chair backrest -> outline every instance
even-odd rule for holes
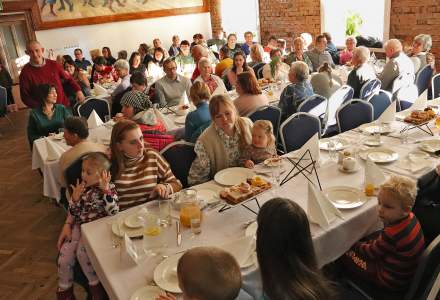
[[[71,184],[76,185],[77,179],[81,179],[82,159],[86,154],[83,155],[83,156],[77,159],[73,162],[65,169],[64,174],[66,185],[69,188]]]
[[[96,98],[89,98],[91,99],[86,99],[83,103],[78,106],[78,115],[87,119],[94,109],[95,111],[101,119],[103,121],[105,120],[105,116],[109,116],[110,114],[110,107],[107,101],[102,99]]]
[[[338,127],[340,133],[353,129],[363,124],[368,123],[373,121],[373,106],[366,101],[358,99],[353,99],[348,102],[342,106],[337,110],[336,116]]]
[[[278,136],[281,118],[281,110],[277,107],[269,105],[265,105],[265,106],[260,107],[256,110],[248,115],[249,118],[254,122],[257,120],[267,120],[271,122],[273,126],[274,134],[277,141],[278,137]]]
[[[194,151],[194,144],[187,142],[183,141],[179,141],[170,144],[161,150],[161,154],[167,161],[170,165],[170,167],[175,177],[180,180],[184,188],[188,187],[188,180],[187,180],[190,168],[197,154]]]
[[[0,86],[0,117],[4,117],[7,113],[7,91],[5,87]]]
[[[336,120],[336,113],[338,109],[343,103],[348,101],[352,99],[353,93],[353,89],[349,86],[345,85],[340,88],[329,98],[328,103],[326,120],[324,120],[325,124],[325,129],[326,129],[331,126],[336,125],[337,121]]]
[[[288,118],[281,124],[280,129],[281,140],[285,153],[287,153],[298,149],[302,147],[311,137],[317,133],[321,136],[321,123],[318,117],[311,114],[302,112],[299,112],[292,115]]]
[[[425,90],[429,88],[429,86],[433,72],[433,70],[430,64],[428,64],[420,70],[417,74],[415,83],[418,89],[418,95],[421,95]]]
[[[431,80],[432,96],[433,99],[440,97],[440,74],[437,74],[433,76]]]
[[[390,92],[382,90],[378,90],[380,91],[376,94],[371,95],[367,101],[371,104],[372,104],[374,113],[374,120],[378,119],[380,116],[388,107],[392,102],[392,96]]]
[[[432,287],[433,282],[433,276],[437,277],[439,269],[440,261],[440,236],[437,236],[428,246],[424,251],[422,255],[419,259],[417,268],[410,287],[404,298],[406,300],[427,299],[422,295],[427,295]]]
[[[327,107],[328,102],[326,98],[320,95],[316,94],[314,94],[302,102],[298,107],[298,112],[305,112],[310,113],[318,117],[320,117],[325,114]]]
[[[371,79],[366,82],[365,82],[360,91],[360,95],[359,97],[360,99],[365,100],[371,96],[379,91],[381,87],[381,81],[377,79]]]
[[[256,74],[256,78],[259,79],[263,78],[263,69],[264,65],[262,66],[258,69],[257,70]]]

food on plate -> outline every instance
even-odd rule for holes
[[[278,156],[270,158],[269,158],[264,161],[264,163],[265,165],[270,167],[279,166],[281,164],[282,160],[282,158]]]
[[[231,187],[223,189],[220,193],[220,197],[230,204],[237,204],[249,199],[254,196],[262,192],[271,188],[272,187],[271,183],[258,176],[254,176],[254,177],[247,179],[247,181]]]
[[[431,107],[428,107],[423,110],[425,111],[418,110],[411,112],[411,114],[404,119],[405,122],[417,125],[427,122],[434,118],[436,114]]]

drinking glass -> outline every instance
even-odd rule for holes
[[[329,156],[331,161],[336,162],[338,161],[337,145],[337,141],[333,139],[330,139],[328,142],[328,146]]]
[[[405,130],[401,132],[400,139],[402,144],[408,144],[408,132],[409,131]]]
[[[381,141],[381,126],[379,125],[376,127],[375,128],[373,132],[374,141],[379,145],[380,145]]]
[[[121,231],[123,221],[122,218],[116,218],[116,221],[113,217],[111,220],[107,222],[107,224],[110,235],[111,244],[112,248],[116,248],[120,247],[122,239],[121,236],[122,236]],[[114,228],[115,226],[115,230],[118,234],[114,234]]]
[[[194,235],[198,235],[202,232],[201,225],[201,219],[199,218],[191,218],[190,222],[191,224],[191,230],[193,234]]]
[[[142,216],[143,220],[143,248],[146,254],[154,256],[160,254],[164,247],[163,242],[163,236],[162,229],[160,226],[160,220],[159,216],[150,213]]]
[[[164,227],[166,227],[171,225],[171,200],[159,200],[159,209],[160,225]]]
[[[109,115],[105,115],[104,117],[105,123],[109,122],[111,120],[111,116]]]

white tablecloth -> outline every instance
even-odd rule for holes
[[[152,280],[154,268],[157,262],[150,260],[137,265],[126,260],[121,261],[119,249],[111,249],[109,228],[107,224],[111,218],[105,218],[82,226],[84,242],[93,265],[107,291],[112,299],[129,299],[133,292]],[[312,237],[319,265],[322,266],[336,259],[349,249],[353,244],[368,233],[377,229],[380,224],[377,215],[377,198],[371,198],[363,206],[355,209],[342,211],[344,219],[338,219],[332,223],[329,229],[324,230],[315,224],[311,224]],[[208,212],[203,219],[201,239],[188,239],[191,234],[189,230],[184,230],[182,247],[178,250],[175,246],[168,249],[169,254],[196,245],[208,245],[219,246],[230,240],[244,235],[244,230],[241,225],[256,216],[241,205],[221,213],[216,210]],[[341,173],[337,168],[336,163],[329,161],[327,153],[321,150],[322,165],[317,169],[323,189],[335,186],[350,186],[358,188],[362,188],[364,181],[364,162],[360,159],[361,171],[349,174]],[[299,175],[278,189],[259,196],[258,200],[261,205],[273,196],[290,198],[307,211],[307,181],[303,176]],[[426,134],[416,128],[409,132],[410,144],[402,144],[396,136],[403,123],[396,122],[392,124],[396,131],[390,136],[383,136],[384,145],[397,151],[402,159],[409,152],[417,149],[417,140],[421,138],[429,138]],[[339,135],[356,143],[367,137],[355,130]],[[378,165],[387,173],[400,173],[398,161],[387,165]],[[210,181],[195,188],[207,188],[217,191],[222,188],[214,182]],[[419,173],[409,174],[414,178],[419,177],[425,170]],[[120,215],[132,213],[140,208],[134,208]],[[258,209],[255,203],[251,201],[250,208]],[[432,165],[439,163],[438,159],[432,158]],[[152,203],[148,207],[154,207],[158,204]],[[140,245],[141,241],[135,241]]]

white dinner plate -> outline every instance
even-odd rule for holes
[[[229,186],[236,185],[246,181],[246,179],[255,176],[255,172],[249,169],[240,167],[234,167],[232,168],[228,168],[220,171],[215,174],[214,179],[217,183],[222,185]]]
[[[381,134],[387,134],[392,132],[393,131],[391,127],[392,126],[390,126],[386,124],[378,125],[369,124],[365,124],[358,127],[364,132],[370,134],[374,134],[379,129]]]
[[[125,226],[125,224],[121,224],[120,228],[118,230],[118,226],[116,222],[115,221],[112,225],[112,233],[119,237],[124,237],[124,234],[128,234],[126,235],[131,238],[139,237],[143,236],[143,228],[136,228],[136,229]]]
[[[349,141],[345,139],[341,138],[334,138],[332,139],[336,142],[336,146],[335,150],[338,151],[345,149],[350,145]],[[325,150],[328,151],[329,138],[324,138],[320,140],[319,141],[319,147],[321,150]]]
[[[186,120],[186,115],[181,116],[177,117],[176,117],[174,121],[175,123],[180,125],[184,125]]]
[[[425,152],[433,153],[439,150],[440,150],[440,140],[438,139],[434,139],[430,140],[427,140],[420,142],[419,148],[422,150],[427,151]]]
[[[413,151],[408,154],[408,158],[411,160],[419,160],[426,159],[430,158],[429,154],[425,152],[421,151]]]
[[[141,288],[140,288],[134,292],[130,298],[130,300],[153,300],[160,296],[162,292],[160,288],[156,286],[145,286]]]
[[[281,166],[283,161],[282,157],[272,157],[274,158],[269,158],[265,160],[264,160],[263,164],[268,167],[274,167]]]
[[[142,227],[142,221],[139,217],[139,214],[135,213],[128,216],[124,219],[124,224],[129,228],[135,229],[138,228]]]
[[[350,209],[355,208],[361,206],[365,203],[367,199],[363,194],[361,190],[353,187],[341,186],[337,186],[329,188],[323,190],[324,195],[334,204],[336,208],[343,209]]]
[[[360,152],[359,154],[362,159],[366,160],[367,158],[376,163],[387,163],[392,162],[398,159],[399,157],[398,153],[388,148],[383,147],[379,147],[377,148],[369,149],[365,151]]]
[[[183,293],[179,287],[177,273],[177,265],[180,258],[184,253],[180,253],[169,257],[164,260],[155,268],[154,273],[154,278],[153,276],[155,282],[160,288],[169,292],[176,293]]]
[[[368,146],[377,147],[383,144],[383,141],[377,141],[377,140],[373,138],[374,139],[366,139],[364,142],[364,144]]]
[[[246,229],[245,232],[245,236],[249,237],[250,236],[255,237],[256,235],[257,230],[258,226],[257,222],[255,222],[251,223]]]
[[[218,201],[218,198],[216,197],[217,193],[215,191],[208,189],[198,189],[197,192],[197,197],[199,200],[203,200],[207,204],[213,203]]]

